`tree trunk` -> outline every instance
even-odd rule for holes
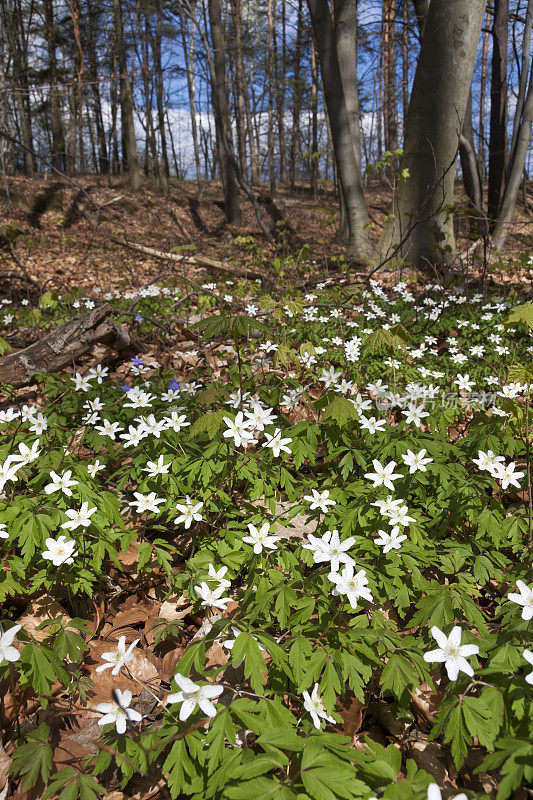
[[[425,29],[427,17],[429,9],[429,0],[413,0],[413,5],[415,10],[420,38],[423,36]]]
[[[407,117],[409,98],[409,11],[409,7],[406,0],[403,1],[403,26],[401,42],[402,46],[402,119],[403,139],[405,139],[405,125]]]
[[[284,122],[284,112],[286,89],[286,0],[281,0],[281,19],[282,47],[281,60],[280,62],[276,33],[276,26],[274,26],[274,49],[276,69],[276,109],[278,134],[279,152],[279,181],[283,186],[286,182],[286,156]]]
[[[78,169],[82,174],[85,170],[84,140],[83,137],[83,93],[84,71],[84,54],[81,40],[80,27],[81,10],[79,0],[68,0],[68,5],[71,18],[75,44],[75,66],[76,70],[75,87],[75,91],[73,97],[74,102],[73,104],[75,116],[75,128],[77,129],[78,143]]]
[[[2,13],[4,30],[6,34],[13,66],[12,70],[13,100],[17,111],[18,121],[22,142],[24,146],[23,157],[25,174],[30,176],[34,175],[36,167],[33,151],[33,138],[31,112],[29,104],[29,92],[27,58],[27,48],[23,47],[22,38],[19,34],[19,29],[22,24],[21,15],[17,13],[10,0],[0,0],[0,6]]]
[[[238,153],[240,168],[244,176],[248,176],[247,162],[246,139],[246,108],[245,104],[246,82],[244,66],[242,36],[242,7],[241,0],[230,0],[232,18],[235,38],[235,71],[237,102],[236,121]]]
[[[212,95],[217,138],[217,151],[220,168],[224,194],[226,220],[229,224],[240,225],[242,218],[239,198],[237,177],[230,155],[232,148],[231,125],[228,94],[226,81],[225,40],[222,19],[220,0],[208,0],[208,4],[213,52],[213,60],[214,82],[212,88]]]
[[[275,14],[274,5],[274,0],[268,0],[267,6],[268,10],[268,34],[267,57],[268,106],[267,150],[268,176],[271,197],[274,195],[276,182],[274,172],[274,111],[273,107],[274,103],[274,71],[273,67],[274,61],[273,45],[274,37],[274,18]]]
[[[260,183],[260,169],[258,155],[259,148],[256,145],[252,116],[250,105],[250,94],[245,83],[245,89],[244,96],[246,120],[250,158],[250,172],[251,182],[256,185]],[[253,76],[252,65],[249,61],[250,67],[250,82],[251,92],[253,92]]]
[[[318,98],[319,84],[318,59],[315,42],[311,42],[311,74],[312,78],[311,93],[311,137],[309,163],[310,163],[310,185],[314,196],[316,197],[318,189],[318,160],[319,156],[318,149]]]
[[[459,150],[464,188],[469,201],[469,207],[473,213],[469,214],[469,226],[471,232],[477,239],[481,233],[486,233],[484,222],[481,217],[483,210],[483,189],[479,164],[476,154],[474,140],[474,134],[472,120],[472,94],[470,90],[461,134]]]
[[[509,7],[509,0],[495,0],[492,35],[493,43],[491,73],[491,103],[490,126],[488,191],[488,215],[493,220],[497,219],[503,195],[507,162],[507,62]]]
[[[348,246],[350,256],[364,262],[371,254],[368,224],[369,218],[361,178],[359,122],[358,115],[358,86],[354,77],[356,58],[356,4],[355,0],[338,0],[335,4],[335,31],[333,25],[327,0],[308,0],[315,40],[317,45],[325,98],[330,124],[335,161],[346,211],[349,235]]]
[[[61,171],[65,169],[65,143],[59,98],[56,51],[56,37],[53,6],[53,0],[44,0],[44,10],[48,57],[50,120],[52,136],[52,151],[50,159],[54,168]]]
[[[470,89],[485,6],[485,0],[431,0],[413,85],[406,126],[406,140],[400,169],[409,171],[407,180],[400,184],[393,220],[384,231],[379,245],[384,257],[397,253],[415,266],[422,267],[446,263],[455,249],[453,222],[450,211],[453,204],[454,172],[459,141]]]
[[[524,171],[525,163],[530,140],[533,121],[533,63],[532,61],[527,94],[524,103],[522,117],[517,132],[515,146],[510,158],[509,175],[502,200],[500,213],[494,229],[494,242],[497,249],[502,249],[515,208],[517,196]]]
[[[385,149],[393,153],[398,147],[398,136],[396,106],[396,68],[395,45],[395,15],[394,0],[383,0],[382,13],[383,34],[384,82],[383,108]]]
[[[200,155],[196,115],[195,85],[194,76],[191,65],[194,64],[194,29],[190,37],[190,53],[187,43],[187,38],[186,34],[188,27],[180,6],[180,21],[182,45],[184,57],[187,80],[191,126],[191,132],[193,143],[193,148],[197,183],[199,188],[202,181],[202,175],[200,161]],[[193,7],[191,14],[196,13]]]
[[[488,53],[490,36],[490,32],[488,26],[488,13],[487,16],[486,30],[483,38],[482,59],[481,67],[480,90],[479,130],[479,155],[482,178],[483,183],[487,176],[485,153],[485,108],[486,86],[487,75]]]
[[[528,71],[531,48],[531,36],[533,21],[533,0],[528,0],[522,43],[522,55],[520,67],[520,71],[519,86],[516,106],[514,114],[512,139],[510,151],[513,152],[515,148],[524,107],[528,82]]]
[[[154,47],[155,86],[157,111],[158,127],[161,146],[161,156],[165,178],[164,193],[168,196],[168,178],[170,173],[169,166],[165,124],[164,93],[162,62],[162,17],[161,0],[157,0],[156,7],[157,14]]]
[[[302,34],[303,16],[303,0],[298,0],[297,24],[294,63],[292,106],[292,116],[291,137],[289,157],[289,181],[291,189],[294,189],[296,178],[296,164],[300,150],[299,146],[300,138],[300,115],[301,103],[302,83],[300,75],[301,67]]]
[[[88,67],[93,97],[93,111],[96,129],[96,135],[98,150],[98,169],[100,173],[105,174],[109,169],[109,163],[104,125],[103,121],[102,106],[99,85],[98,62],[96,50],[96,39],[94,29],[94,21],[95,17],[90,0],[87,0],[86,28],[87,32],[88,58]]]
[[[353,87],[357,85],[357,52],[356,48],[357,36],[357,0],[334,0],[335,40],[343,90],[345,99],[355,160],[360,173],[361,167],[361,141],[360,122],[359,99],[357,91],[353,91]],[[348,242],[350,234],[348,216],[348,210],[342,190],[339,194],[341,211],[339,228],[342,241]]]
[[[127,66],[126,49],[124,37],[121,0],[113,0],[114,24],[118,65],[120,76],[120,94],[122,137],[124,151],[123,158],[126,164],[130,186],[133,191],[137,191],[141,188],[142,179],[139,167],[133,108],[133,94],[131,81]]]
[[[13,144],[6,138],[2,137],[1,131],[11,137],[10,122],[9,93],[8,84],[6,76],[6,65],[7,59],[6,54],[5,29],[3,25],[0,25],[0,171],[2,175],[5,194],[5,201],[8,215],[12,214],[12,208],[10,196],[9,183],[7,176],[12,167]]]

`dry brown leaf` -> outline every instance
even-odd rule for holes
[[[447,770],[446,756],[443,745],[437,743],[421,740],[410,744],[409,753],[419,768],[429,772],[440,786],[450,785],[450,776]]]
[[[345,700],[339,709],[340,716],[342,717],[344,724],[344,733],[348,736],[350,736],[353,742],[355,736],[360,729],[362,722],[364,705],[353,695]]]
[[[120,677],[111,675],[112,669],[107,669],[103,672],[97,673],[95,668],[104,663],[101,657],[104,652],[113,652],[116,648],[116,644],[111,641],[104,641],[100,640],[89,643],[90,650],[87,664],[90,676],[94,684],[89,702],[89,707],[94,708],[99,702],[109,702],[112,696],[112,692],[120,679],[120,690],[129,689],[135,697],[142,692],[144,683],[160,683],[158,664],[158,659],[150,653],[142,651],[137,648],[133,650],[134,658],[127,665],[127,671],[121,669]],[[128,670],[133,677],[128,677]]]
[[[158,616],[164,619],[168,622],[184,618],[190,611],[192,607],[188,598],[184,595],[178,595],[174,594],[167,598],[161,605],[159,609]]]
[[[0,745],[0,792],[4,789],[8,780],[9,770],[12,759],[6,753],[1,744]]]
[[[26,632],[30,634],[39,642],[45,639],[50,634],[50,628],[46,627],[37,631],[38,626],[44,621],[52,619],[61,618],[62,625],[68,629],[74,631],[78,629],[68,626],[71,619],[66,612],[57,601],[48,595],[43,595],[30,601],[24,615],[19,618],[18,622]]]

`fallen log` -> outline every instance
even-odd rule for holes
[[[112,234],[106,234],[109,239],[119,245],[152,257],[176,263],[182,263],[213,270],[226,272],[235,276],[247,279],[252,279],[256,278],[264,280],[270,279],[262,273],[254,270],[242,269],[202,255],[188,255],[161,251],[157,249],[111,235]]]
[[[8,385],[18,388],[29,384],[32,375],[39,372],[57,372],[70,365],[76,366],[77,359],[89,352],[95,344],[104,344],[121,353],[133,345],[128,332],[110,318],[113,310],[109,305],[105,304],[58,327],[28,347],[0,358],[0,385]]]

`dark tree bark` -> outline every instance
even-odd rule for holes
[[[99,80],[98,61],[96,49],[96,37],[94,28],[96,21],[96,11],[92,8],[91,0],[87,0],[86,30],[87,34],[88,64],[88,70],[90,79],[93,102],[92,104],[96,130],[96,136],[98,152],[98,169],[100,173],[105,174],[109,169],[109,163],[102,109],[102,105],[99,84]]]
[[[313,193],[316,197],[318,189],[318,104],[319,78],[318,57],[315,42],[312,42],[311,48],[311,140],[309,161],[310,167],[310,185]]]
[[[212,95],[217,138],[217,152],[223,187],[226,219],[229,224],[240,225],[242,218],[239,197],[237,176],[230,154],[232,150],[231,124],[228,93],[226,81],[225,44],[225,38],[222,19],[220,0],[208,0],[208,4],[213,50],[213,59],[214,83],[212,87]]]
[[[244,176],[248,176],[247,163],[246,138],[246,106],[245,101],[246,87],[246,83],[243,54],[242,31],[242,5],[241,0],[230,0],[231,13],[235,38],[235,77],[237,100],[236,120],[237,138],[237,149],[240,168]]]
[[[161,148],[161,157],[166,180],[170,175],[166,136],[165,119],[164,94],[162,62],[162,15],[161,0],[157,0],[156,5],[156,9],[157,15],[153,50],[154,56],[155,84],[158,126]],[[168,181],[167,179],[165,190],[165,194],[168,194]]]
[[[276,70],[276,111],[278,135],[279,161],[279,180],[282,185],[286,183],[286,154],[284,122],[284,112],[286,88],[286,0],[281,0],[281,22],[282,44],[281,60],[279,57],[279,50],[277,42],[277,32],[276,25],[274,25],[274,50]]]
[[[487,20],[486,28],[483,39],[480,86],[480,100],[479,123],[479,156],[483,183],[486,179],[487,171],[486,167],[485,150],[485,103],[486,93],[488,54],[490,34]]]
[[[510,159],[508,176],[503,196],[499,215],[494,230],[494,242],[497,249],[502,249],[515,210],[518,191],[525,169],[525,163],[528,149],[531,139],[531,134],[533,122],[533,63],[532,61],[529,79],[529,84],[522,109],[522,114],[517,129],[514,147]],[[528,13],[533,12],[533,0],[529,0],[528,7]]]
[[[275,14],[274,5],[274,0],[267,0],[268,16],[267,69],[268,95],[268,115],[267,148],[268,177],[271,197],[274,193],[276,184],[274,170],[274,73],[274,54],[273,50],[274,36],[274,18]]]
[[[31,176],[35,173],[36,167],[33,151],[33,140],[32,121],[29,94],[27,49],[24,45],[22,33],[20,29],[22,24],[22,16],[19,9],[14,6],[11,0],[0,0],[0,7],[2,14],[4,30],[6,35],[13,67],[13,99],[17,114],[17,120],[23,146],[23,158],[25,174]]]
[[[50,120],[52,139],[52,151],[50,160],[55,169],[64,171],[66,166],[65,143],[59,96],[56,49],[56,36],[53,5],[53,0],[44,0],[44,9],[46,36],[48,55],[49,89]]]
[[[142,179],[139,167],[136,137],[135,132],[133,107],[133,93],[131,81],[127,66],[126,46],[124,36],[121,0],[113,0],[114,27],[118,65],[120,74],[120,95],[122,138],[124,151],[123,158],[126,164],[130,186],[133,191],[137,191],[141,188]]]
[[[289,181],[291,189],[294,188],[296,177],[296,164],[300,149],[299,145],[300,141],[300,132],[299,128],[302,90],[301,69],[302,34],[303,18],[303,0],[298,0],[297,24],[294,63],[292,103],[292,121],[289,160]]]
[[[495,0],[492,33],[493,46],[491,72],[491,102],[490,125],[488,190],[488,200],[487,205],[489,217],[494,220],[498,217],[504,190],[507,161],[507,65],[509,10],[509,0]]]
[[[393,152],[398,148],[398,132],[396,106],[396,66],[395,43],[395,15],[394,0],[383,0],[382,14],[383,36],[383,51],[384,65],[383,74],[384,82],[383,105],[384,132],[385,150]]]
[[[413,4],[415,12],[417,18],[418,28],[420,37],[422,37],[424,33],[427,17],[429,9],[429,0],[413,0]]]

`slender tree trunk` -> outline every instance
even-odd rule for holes
[[[278,56],[278,51],[276,31],[276,26],[274,26],[274,47],[276,70],[276,109],[279,147],[279,180],[283,186],[286,182],[286,155],[284,121],[284,113],[286,89],[286,0],[281,0],[281,21],[282,45],[281,62]]]
[[[299,136],[302,83],[300,75],[301,69],[302,34],[303,16],[303,0],[298,0],[297,24],[294,63],[292,106],[292,116],[291,137],[289,159],[289,181],[291,189],[294,189],[296,177],[296,162],[299,155],[299,150],[300,134]]]
[[[528,0],[522,42],[522,54],[520,68],[519,86],[516,106],[514,114],[512,139],[510,151],[513,152],[515,148],[524,106],[528,81],[528,71],[531,49],[531,36],[533,20],[533,0]]]
[[[255,110],[255,104],[253,101],[254,82],[253,67],[253,60],[249,58],[248,63],[249,81],[250,91],[246,90],[244,94],[247,130],[250,156],[250,169],[251,183],[258,185],[261,181],[261,173],[258,154],[260,151],[260,146],[258,136],[254,131],[254,121],[252,115],[252,106]]]
[[[86,28],[87,32],[88,62],[88,68],[93,98],[93,112],[96,129],[96,137],[98,149],[98,171],[104,175],[109,169],[109,163],[104,125],[103,120],[102,107],[99,83],[98,62],[96,50],[96,39],[94,29],[94,23],[95,15],[90,0],[87,0]]]
[[[384,59],[383,36],[383,31],[382,29],[380,40],[377,79],[378,98],[377,115],[377,134],[378,160],[381,160],[383,149],[383,135],[383,124],[384,90]]]
[[[114,37],[113,46],[113,67],[112,80],[110,83],[111,127],[109,137],[110,166],[109,173],[118,174],[121,170],[121,164],[119,155],[117,125],[118,111],[118,105],[117,101],[119,81],[118,80],[118,65],[116,49],[116,37]]]
[[[276,184],[274,170],[274,111],[273,107],[274,103],[274,54],[273,50],[275,17],[274,0],[268,0],[268,30],[267,63],[268,99],[268,117],[267,148],[268,176],[270,191],[270,195],[274,194]]]
[[[309,159],[310,163],[310,183],[313,194],[316,197],[318,189],[318,159],[319,155],[318,150],[318,96],[319,86],[318,59],[316,51],[316,45],[312,41],[311,48],[311,73],[312,77],[311,92],[311,140],[310,155]]]
[[[254,133],[253,123],[250,105],[250,97],[245,84],[244,99],[247,131],[250,156],[250,172],[251,182],[254,184],[260,184],[260,169],[258,157],[258,149],[256,146],[256,139]]]
[[[164,100],[164,94],[161,45],[162,47],[162,13],[160,0],[157,0],[156,7],[156,15],[155,36],[152,30],[148,17],[146,18],[147,24],[147,30],[152,46],[157,116],[157,124],[161,149],[161,153],[158,159],[158,174],[162,193],[165,197],[169,195],[169,168],[166,135]]]
[[[84,56],[80,31],[80,22],[81,12],[79,0],[68,0],[69,11],[70,13],[75,43],[75,66],[76,70],[74,103],[75,121],[78,137],[78,156],[79,162],[78,167],[82,174],[85,170],[85,163],[83,129],[83,94],[84,72]]]
[[[50,159],[54,169],[65,170],[65,144],[59,97],[57,70],[56,47],[56,37],[53,4],[53,0],[44,0],[44,8],[47,48],[48,52],[49,89],[50,119],[53,151]]]
[[[143,183],[139,167],[133,108],[133,90],[127,66],[126,49],[124,37],[121,0],[113,0],[114,24],[118,65],[120,73],[120,94],[122,137],[124,150],[123,157],[126,162],[130,186],[133,191],[138,191]]]
[[[11,118],[9,104],[9,90],[6,72],[7,52],[4,26],[0,24],[0,168],[5,196],[5,206],[9,216],[12,212],[8,174],[12,169],[13,145],[8,139],[2,136],[2,132],[9,136],[12,135],[11,126]]]
[[[529,79],[529,84],[523,108],[522,117],[517,132],[515,146],[511,155],[508,178],[502,200],[500,213],[494,229],[494,241],[497,249],[502,249],[515,209],[517,196],[524,170],[527,153],[531,138],[531,133],[533,121],[533,63],[532,61]]]
[[[335,4],[335,31],[333,25],[327,0],[308,0],[315,40],[317,44],[325,98],[330,124],[335,161],[347,216],[349,235],[348,247],[350,256],[362,261],[366,260],[371,252],[368,226],[369,218],[361,178],[361,165],[357,158],[357,150],[360,154],[359,120],[354,120],[354,109],[358,109],[358,82],[353,80],[356,52],[356,0],[338,0]],[[354,134],[357,138],[354,144]]]
[[[194,74],[192,66],[194,63],[194,28],[190,38],[190,52],[188,47],[187,40],[188,25],[180,7],[180,18],[181,36],[187,79],[191,126],[191,131],[195,163],[196,179],[199,187],[202,181],[202,176],[196,114],[196,104]],[[193,7],[191,14],[196,13]]]
[[[242,219],[238,189],[237,176],[230,155],[232,148],[231,125],[228,94],[226,81],[225,40],[222,19],[220,0],[208,0],[208,4],[213,52],[213,78],[212,95],[217,138],[217,150],[224,193],[226,221],[230,224],[239,225]]]
[[[77,138],[76,134],[77,120],[77,114],[75,92],[74,86],[67,93],[68,115],[66,125],[65,150],[65,172],[69,175],[75,174],[77,166]]]
[[[24,147],[23,154],[24,170],[27,175],[32,176],[35,172],[36,167],[33,152],[33,138],[31,112],[29,105],[29,92],[26,50],[23,46],[19,32],[19,28],[22,23],[21,17],[13,6],[11,0],[0,0],[0,8],[2,12],[4,30],[6,35],[13,67],[12,71],[13,99],[17,114],[21,138]]]
[[[494,16],[492,34],[493,43],[491,73],[491,102],[490,127],[488,194],[488,215],[493,220],[497,219],[503,195],[507,162],[507,61],[509,10],[509,0],[494,0]]]
[[[140,39],[140,47],[141,53],[140,64],[144,97],[144,119],[145,141],[143,171],[145,176],[149,176],[150,172],[150,154],[152,157],[154,169],[157,169],[157,152],[155,146],[153,128],[150,56],[148,38],[148,21],[146,15],[143,14],[140,1],[137,0],[137,27]]]
[[[405,139],[405,126],[407,117],[409,98],[409,13],[408,11],[409,7],[406,0],[403,1],[403,26],[401,43],[402,45],[402,117],[403,139]]]
[[[482,60],[481,67],[480,90],[479,134],[479,154],[482,178],[483,183],[486,179],[487,174],[485,153],[486,149],[485,132],[485,104],[486,90],[487,74],[488,54],[490,35],[488,20],[488,11],[487,14],[486,30],[483,39]]]
[[[486,220],[482,217],[483,209],[483,188],[479,163],[476,155],[472,119],[472,92],[470,91],[461,133],[459,150],[464,189],[469,202],[470,212],[468,216],[471,235],[477,238],[482,234],[487,233],[486,226]]]
[[[398,137],[396,103],[396,68],[395,45],[395,15],[394,0],[383,0],[382,13],[383,30],[384,86],[383,108],[385,149],[393,153],[398,148]]]
[[[396,251],[410,263],[420,267],[445,263],[454,252],[455,246],[451,213],[456,157],[473,74],[475,60],[485,7],[485,0],[432,0],[427,17],[409,105],[404,152],[400,168],[408,171],[408,179],[399,186],[394,218],[382,235],[380,245],[383,256],[389,256]]]
[[[244,66],[242,36],[242,7],[241,0],[230,0],[230,4],[235,38],[235,77],[237,101],[236,121],[237,137],[237,146],[240,168],[243,174],[247,177],[248,173],[247,164],[246,137],[246,111],[245,104],[246,82]]]
[[[167,178],[170,174],[168,156],[166,137],[164,105],[164,92],[162,62],[162,17],[161,0],[157,0],[156,7],[157,15],[154,47],[155,69],[156,96],[158,123],[161,146],[161,155],[165,174]]]

